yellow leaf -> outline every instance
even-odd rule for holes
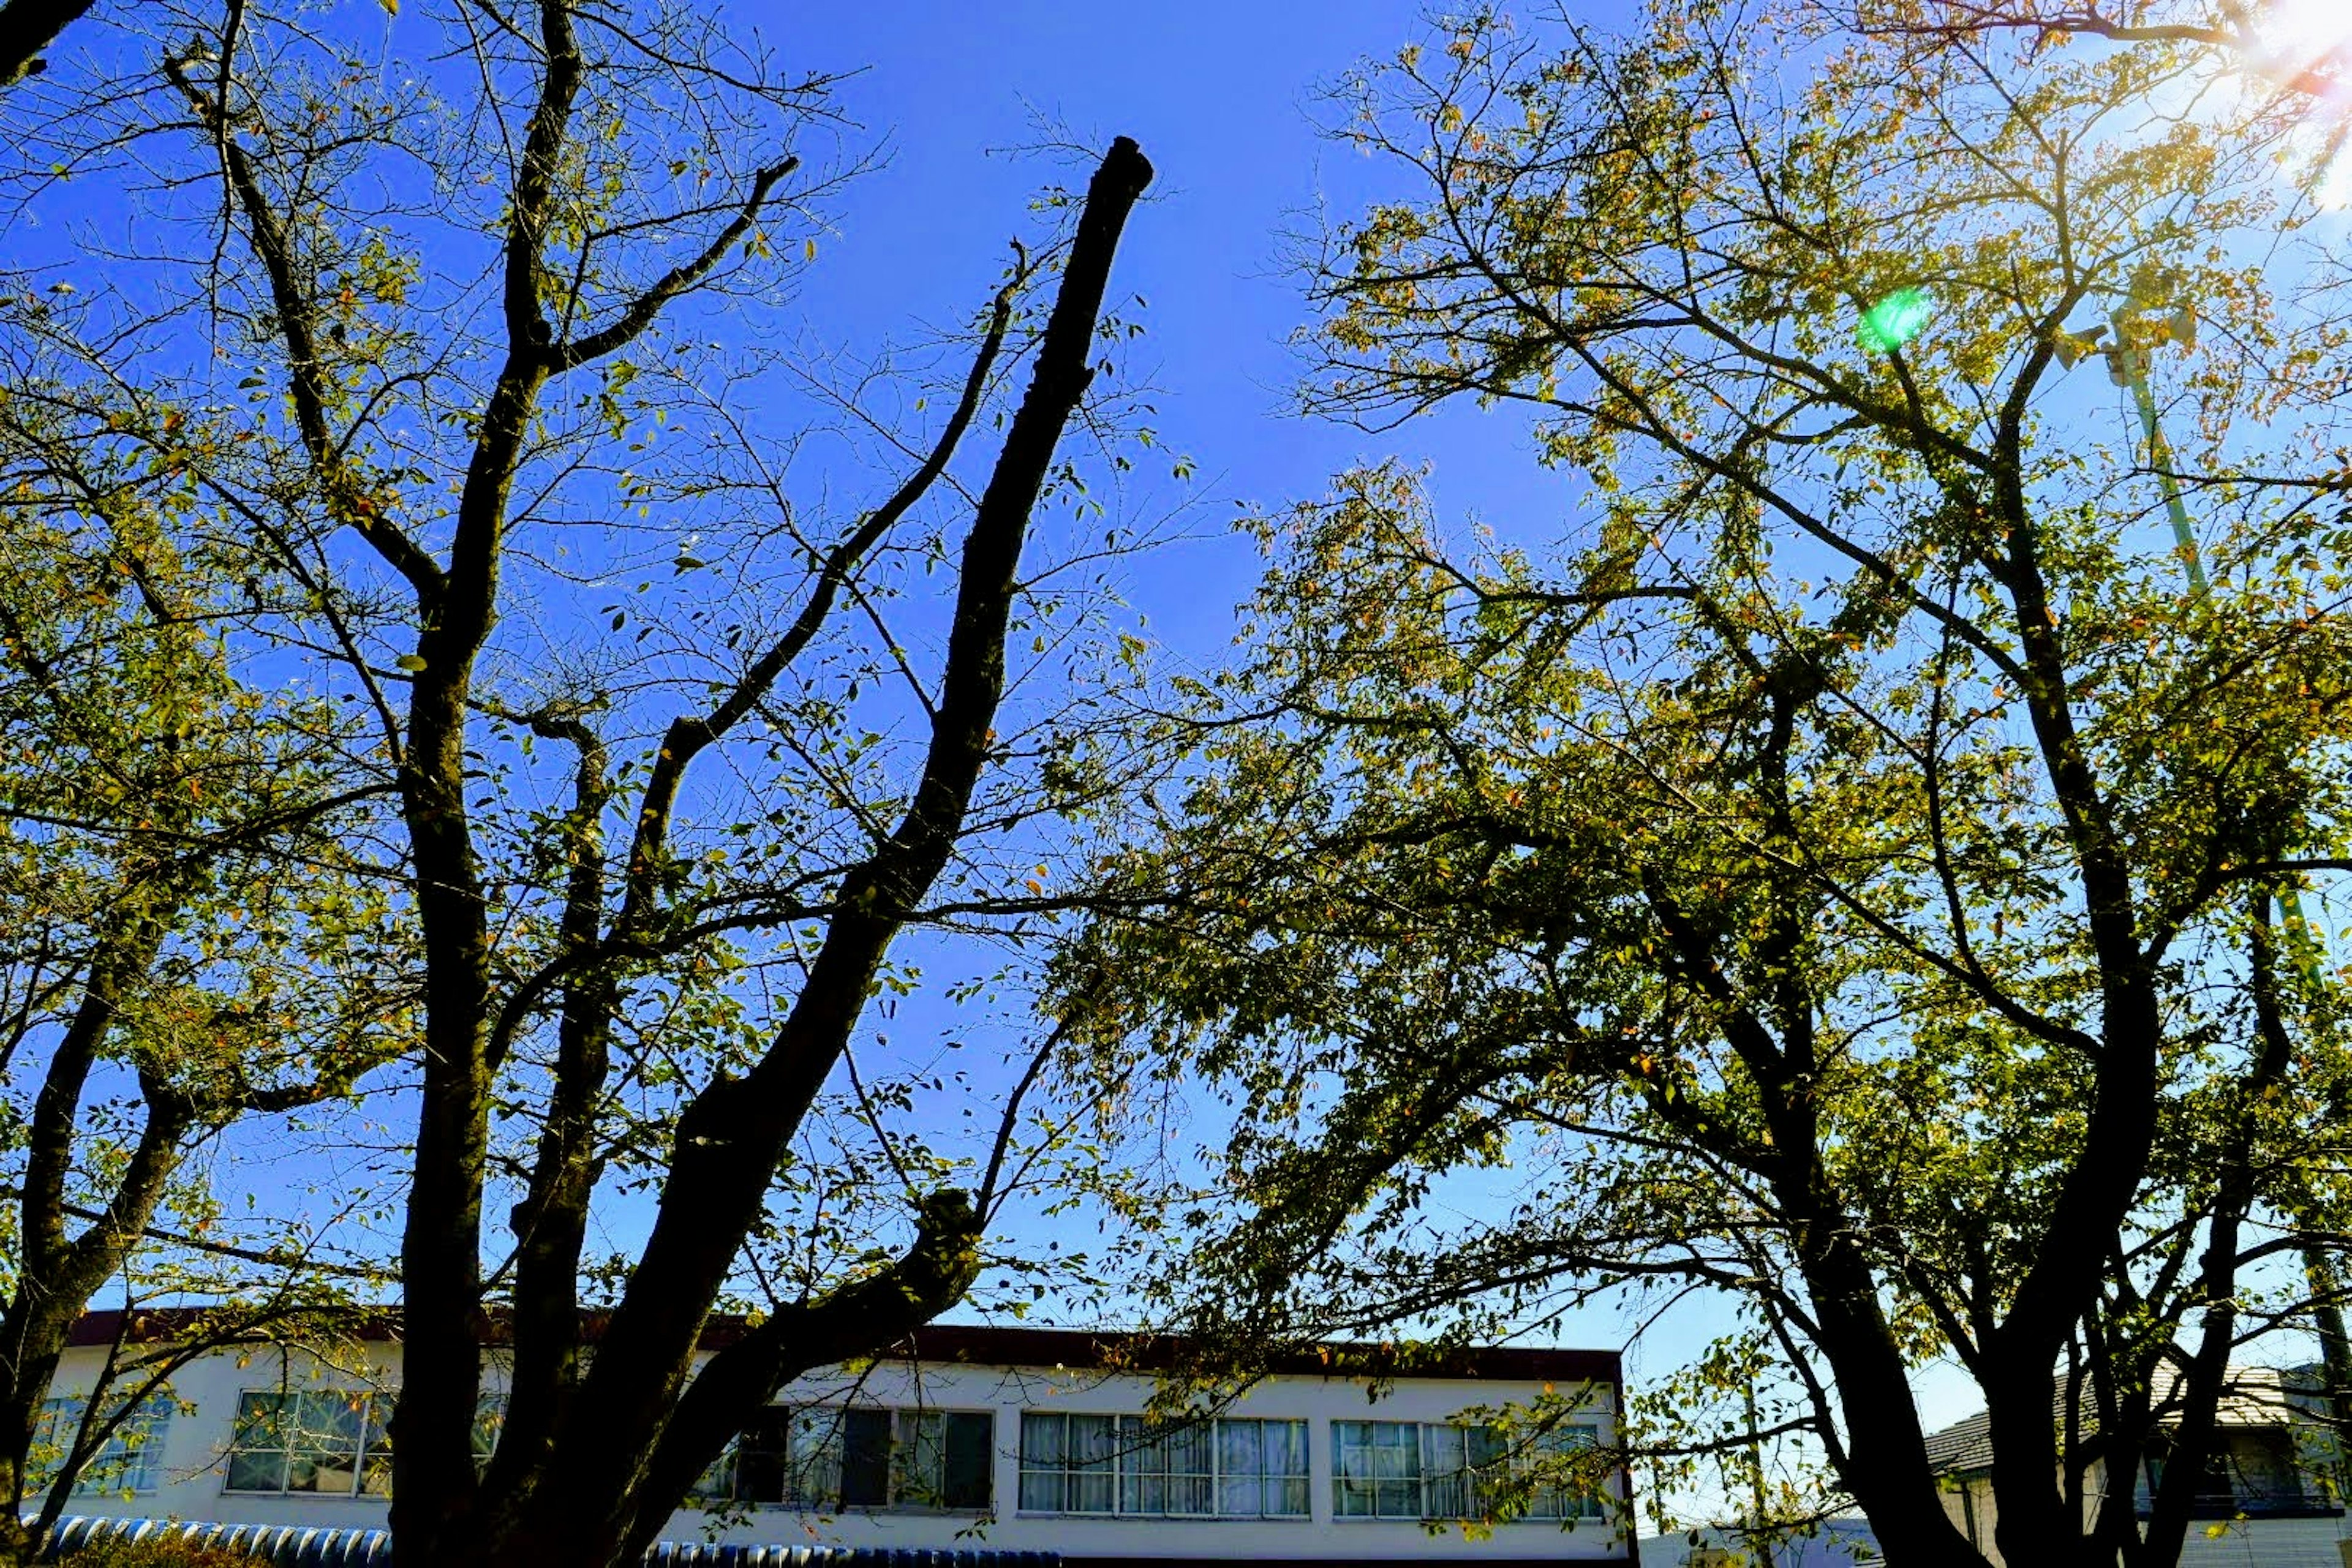
[[[816,242],[813,237],[804,242],[804,258],[813,261],[815,258],[817,251]]]

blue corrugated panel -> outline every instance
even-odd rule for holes
[[[56,1557],[108,1539],[142,1540],[172,1538],[242,1552],[282,1568],[383,1568],[391,1562],[391,1539],[385,1531],[243,1525],[75,1516],[61,1521],[47,1556]],[[1061,1568],[1058,1552],[975,1549],[870,1548],[661,1542],[646,1554],[647,1568]]]

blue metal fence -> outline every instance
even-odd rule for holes
[[[244,1525],[78,1516],[62,1521],[47,1555],[52,1559],[106,1540],[173,1540],[243,1552],[280,1568],[383,1568],[392,1562],[390,1533],[382,1530],[341,1530],[279,1525]],[[800,1545],[730,1545],[664,1542],[646,1553],[646,1568],[1061,1568],[1058,1552],[971,1549],[830,1547]]]

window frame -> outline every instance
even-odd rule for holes
[[[77,1499],[150,1495],[160,1489],[163,1446],[180,1406],[168,1386],[150,1392],[115,1425],[77,1476],[69,1495]],[[47,1492],[69,1452],[89,1403],[88,1395],[51,1395],[44,1398],[27,1458],[24,1491],[28,1500]],[[47,1463],[40,1462],[46,1449]]]
[[[1589,1521],[1599,1522],[1607,1519],[1610,1497],[1604,1489],[1577,1490],[1563,1483],[1531,1488],[1528,1505],[1514,1520],[1570,1524]],[[1595,1422],[1560,1423],[1535,1434],[1520,1453],[1539,1456],[1556,1456],[1571,1450],[1597,1448],[1600,1445],[1600,1428]],[[1516,1461],[1520,1468],[1527,1468],[1525,1458]],[[1549,1512],[1542,1505],[1550,1504]]]
[[[1171,1521],[1312,1521],[1311,1423],[1302,1416],[1214,1416],[1189,1422],[1156,1424],[1139,1414],[1093,1411],[1023,1410],[1015,1510],[1020,1517]],[[1265,1463],[1265,1429],[1287,1427],[1297,1432],[1299,1470],[1269,1471]],[[1228,1472],[1224,1432],[1243,1426],[1253,1430],[1257,1461],[1245,1476]],[[1101,1450],[1073,1458],[1072,1422],[1105,1423],[1089,1430],[1098,1435]],[[1098,1480],[1105,1483],[1106,1508],[1071,1507],[1077,1487]],[[1249,1510],[1228,1509],[1229,1488],[1245,1482],[1253,1489],[1258,1503]],[[1268,1487],[1280,1486],[1286,1500],[1295,1486],[1300,1506],[1295,1510],[1267,1509]],[[1031,1432],[1057,1422],[1063,1434],[1058,1443],[1032,1442]],[[1032,1503],[1033,1484],[1054,1482],[1056,1501]],[[1199,1508],[1173,1507],[1179,1485],[1206,1504]]]
[[[1607,1518],[1607,1494],[1557,1484],[1530,1487],[1519,1509],[1504,1517],[1495,1505],[1499,1479],[1495,1472],[1525,1474],[1532,1458],[1599,1444],[1599,1427],[1591,1423],[1564,1424],[1542,1430],[1515,1447],[1502,1429],[1486,1423],[1334,1419],[1331,1423],[1331,1517],[1335,1522],[1381,1521],[1430,1524],[1463,1521],[1570,1524]],[[1411,1473],[1383,1474],[1379,1456],[1385,1453],[1411,1460]],[[1409,1513],[1383,1504],[1410,1485],[1416,1509]],[[1366,1473],[1355,1473],[1349,1460],[1370,1465]],[[1413,1434],[1409,1443],[1401,1436],[1407,1428]]]
[[[748,1426],[696,1483],[684,1506],[712,1511],[743,1508],[834,1516],[849,1513],[954,1515],[987,1514],[994,1500],[995,1410],[986,1407],[871,1405],[860,1403],[766,1406],[761,1413],[783,1439],[782,1449],[756,1448],[751,1451],[777,1461],[782,1482],[777,1497],[747,1497],[742,1491]],[[929,1416],[940,1422],[940,1496],[948,1492],[949,1432],[954,1418],[985,1422],[984,1462],[978,1477],[983,1494],[980,1502],[920,1501],[909,1495],[908,1471],[902,1456],[919,1445],[904,1435]],[[882,1502],[845,1500],[853,1418],[880,1418],[882,1444],[877,1464],[884,1489]]]
[[[240,1389],[230,1438],[222,1457],[223,1491],[226,1495],[362,1499],[389,1499],[392,1438],[379,1412],[380,1392],[373,1389],[278,1386],[260,1389]],[[349,1449],[351,1482],[349,1489],[293,1486],[296,1459],[310,1464],[313,1477],[328,1470],[318,1459],[343,1456],[343,1446],[317,1440],[338,1436],[324,1426],[315,1432],[301,1425],[311,1405],[338,1404],[356,1418]],[[237,1484],[239,1460],[276,1455],[278,1483],[274,1487]],[[270,1401],[274,1408],[264,1435],[276,1440],[257,1443],[246,1440],[252,1429],[249,1408],[255,1401]],[[294,1405],[296,1426],[287,1426],[289,1402]]]

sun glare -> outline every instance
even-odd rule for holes
[[[2344,0],[2273,0],[2259,10],[2256,31],[2273,58],[2274,71],[2293,79],[2312,73],[2324,79],[2346,78],[2348,53],[2352,53],[2352,5]]]
[[[2286,107],[2300,122],[2288,136],[2286,159],[2296,167],[2293,178],[2317,208],[2337,212],[2352,205],[2352,157],[2347,157],[2347,132],[2352,132],[2352,0],[2269,0],[2253,10],[2252,29],[2260,48],[2246,87],[2273,109]]]

